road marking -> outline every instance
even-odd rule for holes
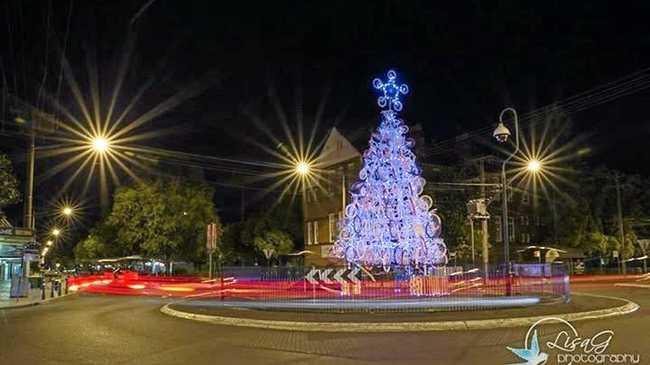
[[[624,283],[616,283],[615,286],[624,287],[630,287],[643,288],[650,289],[650,285],[642,284]]]

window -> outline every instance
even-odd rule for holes
[[[529,238],[531,237],[530,234],[526,233],[522,233],[521,236],[521,243],[528,244],[529,244],[531,239]]]
[[[502,242],[503,239],[502,234],[502,221],[501,216],[494,216],[495,226],[495,238],[497,242]]]
[[[329,215],[328,213],[328,224],[329,242],[334,242],[336,234],[337,234],[336,229],[336,222],[335,215],[334,213],[330,213]]]
[[[312,243],[312,224],[311,222],[307,222],[307,245],[311,245]]]
[[[318,221],[314,221],[313,224],[313,244],[318,244],[318,236],[319,232],[318,227]]]
[[[541,226],[541,220],[539,215],[536,215],[535,218],[535,222],[536,226]]]
[[[520,225],[523,226],[528,226],[529,224],[529,217],[524,215],[519,217],[520,219]]]

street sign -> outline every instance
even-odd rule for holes
[[[331,284],[334,282],[330,280],[328,276],[334,270],[332,269],[326,269],[322,271],[321,271],[319,276],[320,280],[327,284]]]
[[[346,281],[345,280],[341,275],[345,273],[346,269],[344,268],[342,269],[338,269],[340,270],[336,271],[333,277],[334,280],[340,284],[342,284]]]
[[[475,220],[487,220],[491,217],[487,211],[486,199],[474,199],[467,202],[468,216],[469,218]]]
[[[619,252],[617,250],[613,250],[615,251],[612,251],[612,257],[614,258],[618,258],[619,256]]]
[[[310,284],[314,285],[318,284],[318,280],[315,277],[315,275],[319,274],[319,270],[312,268],[309,272],[305,277],[305,278]]]
[[[217,248],[217,242],[221,233],[220,229],[216,223],[211,223],[207,225],[206,232],[206,248],[208,252],[209,264],[209,278],[212,279],[213,277],[213,270],[212,257]]]
[[[211,223],[207,225],[207,232],[206,247],[209,252],[212,252],[216,250],[217,246],[217,242],[221,233],[220,229],[219,228],[216,223]]]
[[[331,268],[321,270],[313,267],[305,276],[305,280],[314,286],[320,283],[329,284],[336,282],[342,285],[349,283],[356,284],[361,283],[357,276],[360,271],[358,267],[351,270],[344,268],[339,269],[335,271]]]

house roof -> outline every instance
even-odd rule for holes
[[[346,138],[336,127],[330,128],[330,130],[327,138],[321,150],[319,157],[319,164],[326,167],[345,161],[360,157],[362,153],[350,141],[350,139]]]
[[[13,228],[13,227],[4,214],[0,212],[0,229],[9,229]]]

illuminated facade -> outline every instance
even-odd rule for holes
[[[0,213],[0,299],[5,299],[9,297],[13,280],[16,287],[15,282],[18,278],[30,276],[30,263],[38,261],[37,249],[30,249],[34,240],[31,230],[22,228],[13,227],[2,213]]]

